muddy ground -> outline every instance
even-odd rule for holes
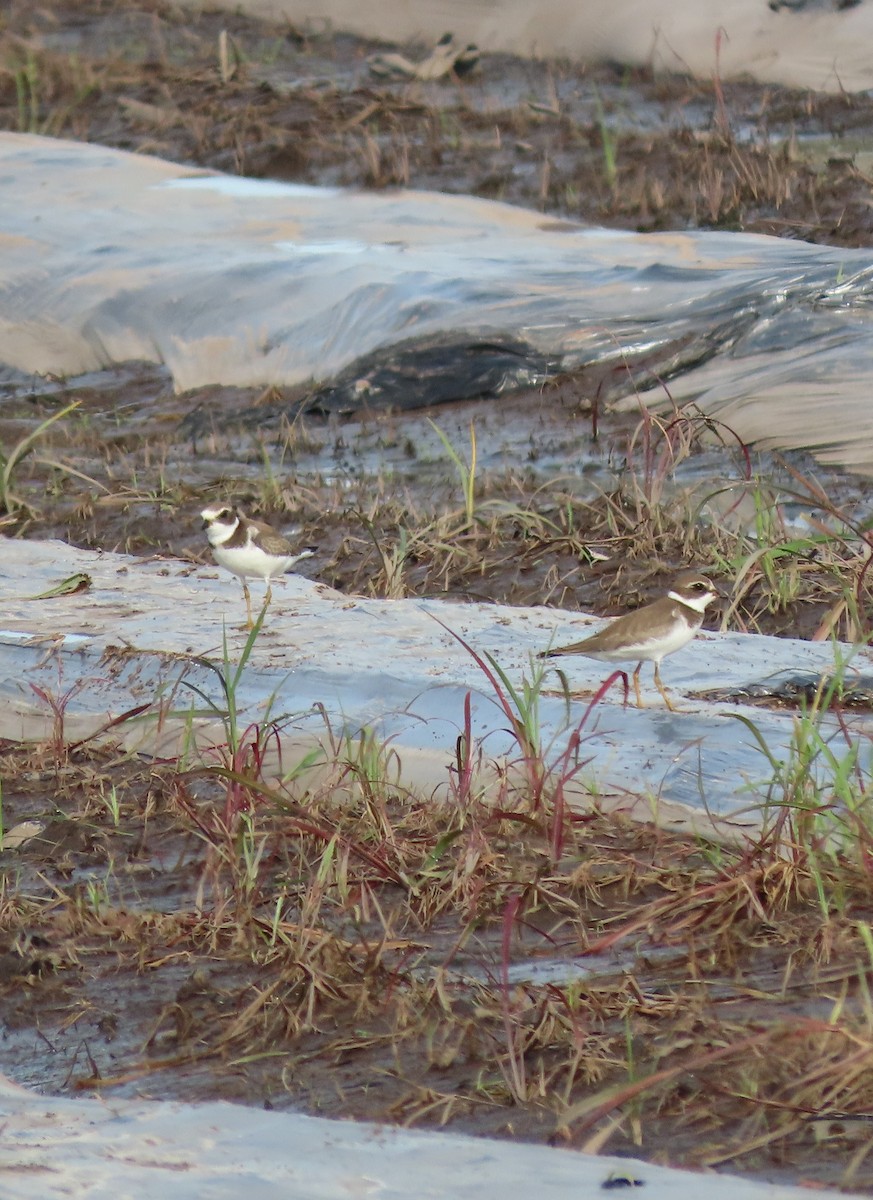
[[[37,839],[6,838],[0,906],[0,1070],[39,1088],[157,1096],[220,1097],[321,1113],[433,1124],[739,1170],[770,1178],[873,1185],[865,1125],[811,1119],[821,1111],[873,1109],[863,929],[873,917],[868,877],[843,867],[830,908],[808,866],[775,848],[731,858],[601,818],[569,821],[516,796],[501,813],[469,799],[463,816],[393,792],[377,764],[338,757],[343,797],[313,796],[305,813],[263,788],[254,751],[235,793],[223,764],[141,764],[93,747],[67,747],[60,731],[50,747],[3,747],[2,830],[37,820]],[[810,635],[866,633],[866,488],[814,470],[803,456],[760,458],[686,416],[659,426],[598,411],[599,379],[584,372],[530,395],[439,407],[427,414],[365,413],[350,419],[305,412],[306,394],[214,388],[175,397],[162,371],[134,364],[93,378],[4,388],[0,427],[4,454],[72,399],[79,408],[42,434],[4,481],[6,534],[206,561],[197,513],[205,502],[229,495],[320,548],[305,570],[339,589],[388,596],[418,593],[618,611],[647,599],[678,566],[696,561],[728,582],[756,555],[728,617],[731,626]],[[851,246],[872,244],[873,97],[825,97],[773,87],[702,82],[608,65],[588,69],[487,55],[471,73],[437,82],[387,82],[372,75],[367,60],[392,48],[224,13],[193,15],[162,3],[21,3],[0,15],[0,122],[5,128],[78,138],[228,171],[316,184],[429,188],[477,194],[602,224],[638,229],[732,228]],[[519,940],[513,952],[595,962],[597,978],[568,987],[500,983],[506,920]],[[473,503],[429,416],[468,464],[474,427],[478,455]],[[731,509],[736,498],[752,504],[752,526],[774,538],[770,561]],[[730,486],[729,503],[700,517],[702,501]],[[804,537],[785,522],[802,513]],[[337,864],[325,845],[346,847]]]

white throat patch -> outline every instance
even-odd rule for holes
[[[206,531],[208,540],[212,546],[221,546],[232,537],[238,528],[239,523],[238,519],[231,524],[227,524],[214,522],[209,524]]]
[[[708,592],[700,596],[691,598],[681,595],[671,590],[668,594],[669,598],[703,615],[707,605],[716,598],[714,593]]]

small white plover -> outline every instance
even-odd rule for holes
[[[227,505],[212,505],[203,509],[201,515],[216,562],[241,578],[247,607],[247,628],[253,628],[250,592],[246,581],[249,576],[268,580],[265,605],[272,600],[271,579],[286,572],[297,562],[313,555],[315,547],[308,546],[297,548],[287,539],[266,523],[246,517],[241,510]]]

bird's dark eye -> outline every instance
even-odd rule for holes
[[[224,519],[228,518],[232,516],[232,510],[229,508],[223,508],[218,515],[218,519]]]

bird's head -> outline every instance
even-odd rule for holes
[[[231,537],[239,525],[240,517],[235,509],[227,505],[211,505],[201,510],[201,518],[209,540],[212,545],[219,545]]]

